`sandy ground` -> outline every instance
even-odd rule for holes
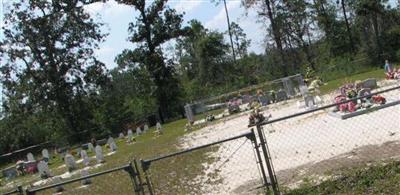
[[[321,174],[327,171],[354,164],[396,157],[400,155],[397,143],[400,139],[400,105],[398,105],[344,120],[329,116],[330,109],[320,111],[264,126],[264,130],[278,180],[282,184],[289,187],[296,187],[303,178],[312,176],[321,179],[327,178]],[[223,180],[219,185],[203,185],[205,193],[232,194],[252,194],[252,190],[259,185],[260,177],[253,148],[250,140],[240,146],[242,139],[222,144],[218,151],[211,155],[217,156],[220,160],[207,166],[207,171],[213,171],[218,164],[225,162],[217,171]],[[248,112],[206,127],[189,134],[182,139],[182,147],[186,148],[200,145],[234,136],[248,131]],[[302,111],[298,106],[298,98],[269,106],[264,115],[272,114],[272,119],[278,118]],[[382,94],[389,101],[400,100],[400,89]],[[381,90],[393,87],[393,81],[378,82]],[[336,93],[323,96],[326,103],[330,103]],[[239,145],[240,149],[232,155]]]

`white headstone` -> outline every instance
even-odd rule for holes
[[[90,162],[90,160],[86,151],[87,150],[81,150],[80,154],[82,159],[83,159],[82,163],[86,166],[88,166]]]
[[[104,161],[104,157],[101,146],[98,145],[95,147],[96,159],[98,163],[103,163]]]
[[[133,133],[131,129],[129,129],[127,133],[128,138],[128,142],[132,142],[131,141],[133,137]]]
[[[162,130],[162,126],[161,126],[160,122],[157,122],[156,126],[157,130],[157,131],[161,131]]]
[[[144,126],[144,132],[147,132],[149,129],[149,127],[146,123]]]
[[[88,150],[90,151],[94,151],[94,147],[92,143],[88,143]]]
[[[74,157],[71,154],[67,153],[64,158],[66,166],[67,167],[69,172],[70,172],[77,168],[76,162]]]
[[[110,148],[111,152],[116,151],[117,147],[117,146],[113,138],[111,137],[109,137],[107,142]]]
[[[119,135],[119,137],[120,139],[124,138],[124,134],[121,132]]]
[[[299,87],[300,93],[303,95],[301,96],[305,96],[309,93],[308,88],[307,86],[301,86]]]
[[[81,172],[81,177],[85,177],[85,176],[89,175],[89,171],[86,169],[82,169]],[[87,185],[91,184],[91,182],[90,178],[86,178],[88,179],[85,179],[81,181],[82,183],[82,185]]]
[[[49,159],[50,157],[49,158],[49,153],[47,149],[43,149],[42,152],[42,157],[45,158]]]
[[[38,171],[41,177],[43,178],[47,178],[51,176],[51,175],[48,165],[45,161],[40,161],[37,165]]]
[[[137,135],[140,135],[142,132],[140,128],[141,127],[137,127],[136,132]]]
[[[35,159],[32,153],[28,153],[27,156],[28,163],[29,162],[34,162],[35,160]]]

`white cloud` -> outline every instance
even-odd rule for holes
[[[223,30],[223,31],[227,30],[227,26],[225,9],[223,3],[222,3],[218,6],[221,7],[220,11],[209,21],[205,24],[206,27],[210,29],[214,29]],[[240,7],[241,4],[239,0],[233,0],[227,2],[227,7],[230,18],[233,14],[233,13],[238,11]]]
[[[177,3],[175,4],[174,9],[179,13],[183,12],[188,13],[199,7],[203,1],[201,0],[181,0]]]
[[[85,8],[89,13],[93,15],[100,14],[106,20],[109,18],[117,18],[126,17],[127,14],[132,13],[134,12],[134,8],[130,6],[122,4],[120,4],[113,0],[109,1],[105,2],[107,3],[98,2],[87,5]]]

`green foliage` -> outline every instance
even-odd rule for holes
[[[335,179],[325,181],[320,184],[313,186],[310,184],[304,185],[298,189],[290,190],[292,191],[285,192],[285,194],[293,195],[312,194],[366,194],[364,193],[373,194],[391,194],[398,191],[399,185],[398,181],[400,178],[400,166],[399,162],[392,162],[385,165],[377,165],[370,167],[366,167],[349,169],[342,171],[341,175],[336,176]]]
[[[1,73],[4,93],[6,97],[4,104],[6,114],[2,120],[5,124],[0,130],[8,135],[9,140],[0,144],[6,144],[6,150],[18,148],[87,129],[91,124],[86,122],[92,118],[89,110],[90,105],[85,99],[86,95],[96,93],[107,81],[104,64],[98,61],[93,55],[93,50],[98,48],[98,44],[106,35],[100,31],[101,23],[95,23],[80,5],[87,3],[86,1],[53,1],[39,0],[37,1],[22,1],[13,3],[5,14],[4,39],[0,42],[1,58],[3,62],[1,69]],[[74,136],[75,141],[80,138]]]
[[[187,30],[182,28],[181,25],[183,16],[165,5],[168,0],[157,0],[148,5],[145,0],[132,1],[128,0],[119,0],[118,2],[133,6],[140,13],[134,22],[130,22],[128,31],[130,32],[129,40],[133,43],[139,44],[134,50],[126,50],[117,57],[116,61],[120,67],[134,68],[138,67],[146,70],[149,74],[155,87],[154,96],[157,99],[158,111],[162,121],[165,117],[173,117],[179,111],[181,104],[179,100],[181,95],[180,92],[180,86],[176,77],[174,68],[172,62],[168,61],[163,57],[163,53],[161,49],[162,44],[170,40],[186,34]]]

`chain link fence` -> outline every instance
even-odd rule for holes
[[[238,136],[204,145],[190,148],[182,151],[151,159],[143,160],[142,165],[148,185],[148,192],[151,194],[171,194],[171,192],[178,194],[253,194],[264,191],[264,182],[266,177],[263,168],[259,164],[261,157],[257,147],[255,149],[256,141],[254,132],[250,132]]]
[[[120,167],[99,172],[93,173],[89,173],[89,171],[77,170],[76,172],[82,173],[74,177],[65,180],[58,176],[49,178],[46,182],[47,183],[40,186],[34,187],[28,187],[24,190],[26,195],[46,194],[53,194],[57,193],[62,192],[62,194],[94,194],[135,194],[140,188],[140,183],[137,178],[138,175],[136,171],[134,166],[130,163],[130,164]],[[83,175],[82,172],[87,172]]]
[[[324,96],[324,104],[310,110],[300,109],[294,101],[282,105],[279,110],[271,111],[276,117],[261,124],[258,128],[262,128],[262,133],[265,134],[269,150],[269,155],[274,165],[278,182],[281,188],[291,189],[296,188],[307,182],[316,184],[322,181],[336,177],[341,171],[347,168],[368,166],[400,158],[400,86],[398,82],[393,85],[386,85],[356,98],[343,100],[335,104],[333,95]]]

